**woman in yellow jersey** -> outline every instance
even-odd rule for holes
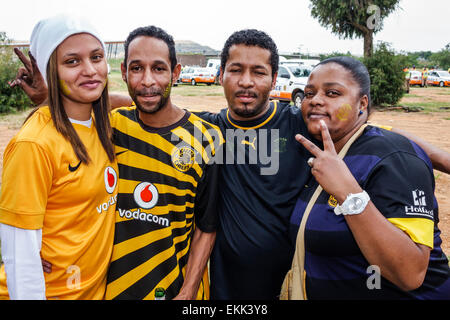
[[[0,271],[0,298],[24,299],[103,299],[106,283],[106,273],[112,249],[113,239],[115,203],[117,195],[118,170],[111,138],[112,134],[109,117],[107,81],[107,67],[104,45],[94,28],[85,20],[61,15],[40,21],[34,28],[30,43],[30,51],[48,86],[48,105],[40,107],[31,114],[19,132],[11,141],[5,150],[0,201],[0,219],[1,249],[4,265]],[[52,273],[44,273],[41,263],[41,258],[52,262]]]

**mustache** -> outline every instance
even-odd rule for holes
[[[254,97],[256,98],[258,95],[255,91],[251,90],[240,90],[235,93],[235,96],[239,96],[242,95]]]
[[[162,95],[163,91],[159,89],[155,88],[150,88],[146,89],[136,90],[135,93],[137,95],[145,96],[152,95]]]

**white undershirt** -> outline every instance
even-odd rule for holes
[[[92,124],[92,116],[89,120],[81,121],[82,120],[77,120],[69,118],[70,122],[73,123],[74,123],[86,126],[86,127],[90,128]]]
[[[0,234],[2,259],[5,265],[5,270],[7,277],[7,284],[9,295],[11,300],[46,300],[45,289],[45,282],[40,254],[42,243],[42,229],[35,230],[23,229],[3,224],[0,223]],[[83,125],[90,128],[92,124],[92,117],[84,122],[68,118],[71,122]]]

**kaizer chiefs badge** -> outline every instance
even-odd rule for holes
[[[334,196],[332,195],[331,194],[328,200],[328,204],[332,207],[336,207],[338,203],[338,202]]]
[[[184,147],[179,147],[175,148],[171,156],[173,165],[176,169],[182,172],[185,172],[189,170],[193,165],[195,161],[195,153],[193,149],[191,147],[187,146],[182,146]]]

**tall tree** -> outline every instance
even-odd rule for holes
[[[312,17],[317,18],[322,27],[330,28],[333,33],[344,39],[364,38],[364,57],[370,57],[373,52],[373,35],[382,29],[383,21],[387,16],[398,8],[400,0],[348,0],[344,1],[340,0],[311,0],[310,6]]]

